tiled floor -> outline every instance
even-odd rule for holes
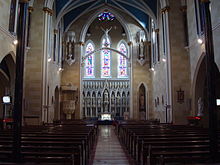
[[[114,131],[114,127],[109,125],[101,125],[103,126],[99,126],[99,134],[98,141],[95,153],[94,162],[93,160],[93,165],[129,165],[129,162],[127,157],[123,150],[121,145]]]

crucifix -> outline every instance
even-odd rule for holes
[[[108,34],[112,28],[111,26],[110,28],[105,30],[101,27],[102,30],[105,34],[106,41],[108,37]]]

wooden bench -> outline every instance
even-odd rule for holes
[[[184,126],[176,126],[165,124],[167,125],[149,125],[145,124],[141,125],[138,123],[134,124],[124,124],[119,126],[119,130],[118,135],[120,140],[125,146],[129,152],[132,157],[136,160],[138,164],[157,164],[163,162],[173,163],[171,162],[179,163],[184,163],[205,162],[210,160],[209,141],[208,130],[203,128]]]
[[[93,147],[97,138],[97,127],[91,126],[87,126],[86,124],[68,125],[60,125],[51,126],[53,125],[41,127],[35,130],[26,127],[22,129],[21,142],[21,153],[23,157],[23,162],[48,163],[57,163],[57,162],[69,164],[75,164],[84,165],[88,164],[90,154]],[[12,158],[12,144],[13,140],[12,136],[12,132],[8,131],[3,131],[0,135],[0,157],[3,162],[4,158],[7,161]]]

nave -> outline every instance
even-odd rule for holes
[[[126,155],[115,133],[115,129],[113,126],[107,125],[101,125],[103,126],[99,126],[99,133],[98,140],[95,152],[95,156],[93,161],[93,165],[117,165],[129,165],[129,159]]]
[[[21,142],[20,147],[17,143],[16,139],[13,135],[13,130],[1,130],[0,135],[0,164],[3,165],[62,165],[177,165],[185,164],[190,165],[200,164],[198,165],[210,165],[220,161],[219,157],[220,153],[219,146],[219,139],[216,145],[210,137],[208,129],[193,125],[183,125],[161,124],[157,121],[142,121],[128,120],[114,121],[112,125],[100,125],[96,122],[92,121],[78,120],[71,120],[40,126],[28,126],[22,128],[22,133],[20,134]],[[215,155],[214,156],[210,149],[213,149],[214,144]],[[220,131],[218,130],[218,140]]]

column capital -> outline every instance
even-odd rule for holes
[[[155,29],[155,33],[159,33],[159,29]]]
[[[182,12],[186,12],[187,10],[187,6],[181,6],[180,9]]]
[[[31,13],[32,13],[34,9],[31,5],[29,8],[28,6],[28,12]]]
[[[46,14],[47,13],[52,16],[53,14],[53,10],[47,7],[44,7],[43,10]]]
[[[86,44],[84,42],[80,41],[79,44],[80,46],[84,46]]]
[[[151,45],[151,41],[146,41],[146,45],[149,45],[147,46]]]
[[[165,6],[165,7],[161,9],[161,13],[169,12],[170,8],[169,6]]]
[[[54,29],[54,33],[57,34],[58,32],[58,30],[56,29]]]
[[[19,3],[27,3],[31,0],[19,0]]]
[[[127,43],[129,46],[132,46],[133,43],[131,41]]]

